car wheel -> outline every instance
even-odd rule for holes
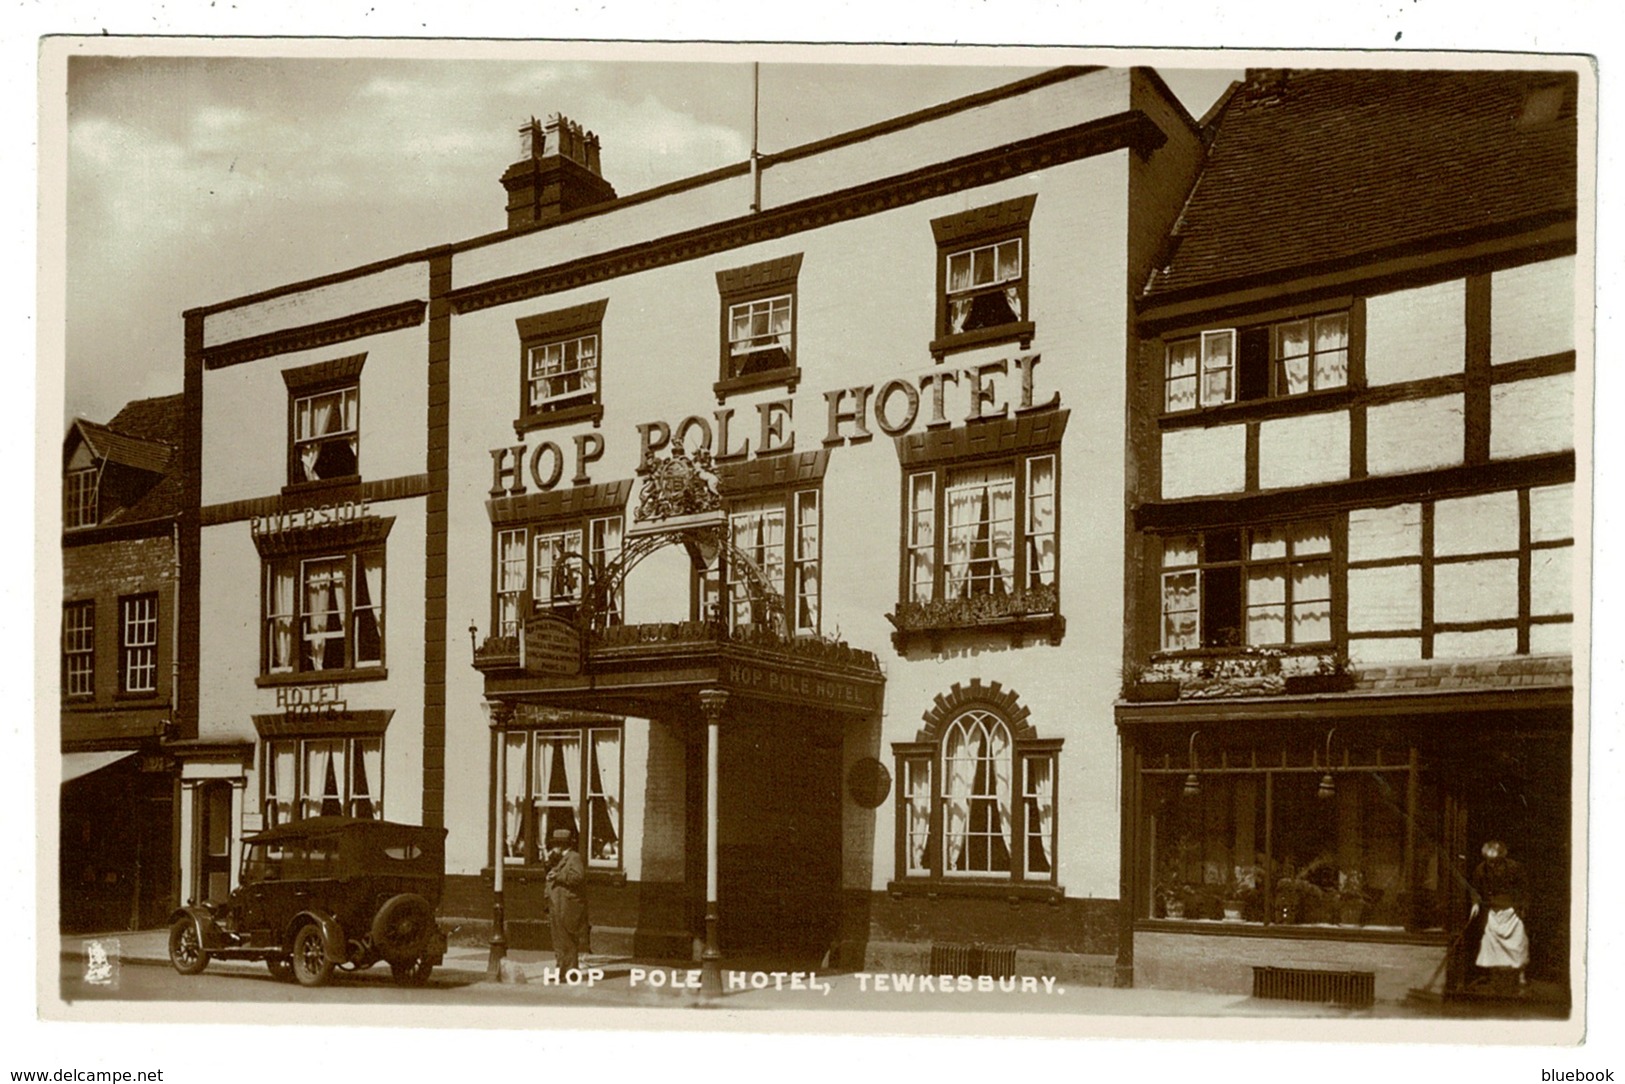
[[[266,962],[271,975],[277,982],[293,982],[295,977],[291,960],[287,957],[269,957]]]
[[[334,965],[327,957],[325,939],[319,926],[313,922],[301,927],[295,935],[292,948],[291,969],[295,978],[301,986],[314,987],[325,985],[330,979]]]
[[[390,898],[379,909],[371,928],[371,940],[379,954],[387,959],[414,960],[422,954],[435,928],[433,909],[424,897],[416,894],[404,893]]]
[[[209,958],[208,953],[203,949],[201,935],[197,919],[186,917],[176,921],[169,931],[168,950],[170,961],[178,972],[185,975],[194,975],[200,973],[206,968]]]
[[[412,960],[390,962],[392,977],[396,985],[407,987],[420,987],[426,985],[434,964],[422,957]]]

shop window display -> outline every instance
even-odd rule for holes
[[[1302,765],[1238,770],[1204,770],[1174,763],[1145,772],[1147,916],[1156,919],[1285,927],[1330,926],[1420,930],[1438,928],[1446,886],[1437,789],[1425,773],[1412,774],[1402,757],[1377,758],[1395,767]]]

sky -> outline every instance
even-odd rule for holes
[[[749,158],[752,121],[752,67],[749,55],[737,50],[727,63],[669,60],[160,57],[72,57],[67,80],[66,297],[64,426],[75,415],[105,422],[128,400],[181,391],[183,310],[502,228],[505,218],[501,173],[518,155],[517,127],[529,117],[561,112],[601,137],[603,175],[624,195]],[[1050,65],[768,63],[760,74],[760,149],[770,153],[1023,77]],[[1168,71],[1169,84],[1198,118],[1240,70]]]

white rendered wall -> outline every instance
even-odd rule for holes
[[[1491,361],[1497,364],[1574,350],[1575,258],[1570,256],[1495,272],[1491,277]]]
[[[1465,364],[1465,280],[1458,279],[1439,284],[1374,296],[1366,302],[1366,382],[1375,386],[1462,372]]]
[[[1236,424],[1204,429],[1173,430],[1162,434],[1162,498],[1168,500],[1194,496],[1239,492],[1244,488],[1246,467],[1246,430],[1244,425]]]

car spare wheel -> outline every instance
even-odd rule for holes
[[[201,935],[197,920],[191,917],[183,917],[175,922],[169,931],[168,950],[170,961],[179,973],[187,975],[198,974],[204,970],[209,960],[208,953],[203,949]]]
[[[389,960],[416,960],[428,945],[435,928],[433,909],[423,896],[407,893],[390,897],[378,911],[371,928],[371,939],[379,954]]]
[[[312,921],[301,927],[294,937],[291,963],[294,976],[301,985],[309,987],[323,986],[330,978],[334,965],[327,957],[325,939],[319,926]]]

